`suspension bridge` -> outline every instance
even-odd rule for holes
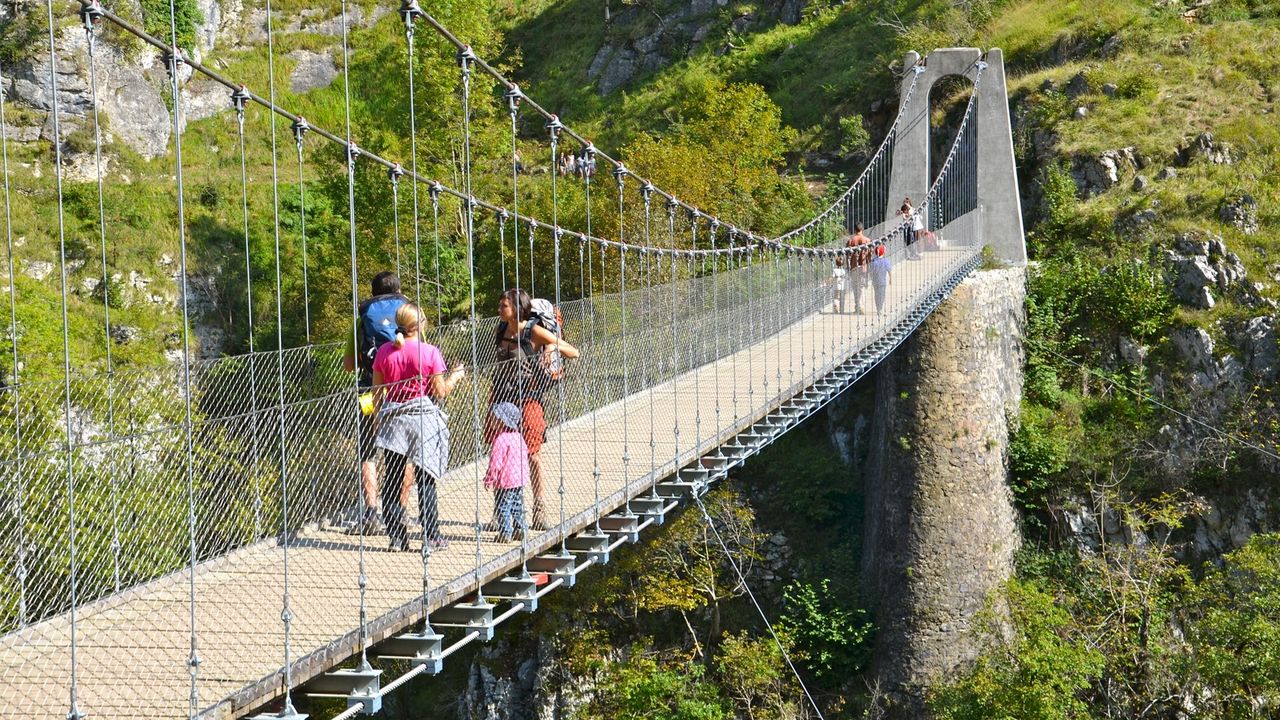
[[[434,483],[440,517],[432,527],[412,526],[410,552],[393,552],[363,524],[358,382],[342,369],[344,342],[313,342],[305,306],[306,343],[286,348],[280,266],[282,240],[278,214],[274,231],[276,346],[209,360],[197,355],[187,288],[178,288],[182,324],[175,362],[150,368],[114,361],[107,339],[104,368],[72,362],[62,143],[53,142],[62,325],[62,374],[57,380],[25,379],[11,203],[21,201],[9,169],[9,128],[2,113],[11,367],[3,395],[3,506],[0,510],[0,717],[298,717],[292,699],[299,694],[346,697],[344,717],[378,712],[383,697],[417,675],[439,673],[451,654],[469,643],[488,640],[506,619],[536,609],[542,596],[572,587],[578,575],[688,504],[707,514],[699,499],[710,485],[835,397],[887,356],[980,262],[984,246],[1006,263],[1025,263],[1003,64],[999,50],[949,49],[908,56],[902,68],[898,116],[858,180],[808,222],[778,237],[765,237],[693,207],[606,154],[532,99],[412,0],[398,8],[409,44],[404,86],[412,99],[414,32],[428,27],[458,53],[462,165],[457,187],[419,174],[416,153],[397,159],[362,150],[352,137],[348,80],[346,128],[323,128],[277,103],[273,71],[253,90],[178,51],[176,20],[168,36],[154,37],[92,0],[78,7],[92,74],[98,233],[104,286],[110,281],[95,49],[106,26],[131,34],[163,54],[172,102],[178,278],[188,278],[181,79],[188,70],[223,85],[238,128],[247,275],[250,233],[245,149],[246,113],[263,112],[270,120],[273,193],[278,191],[276,135],[295,141],[301,179],[303,137],[319,137],[343,150],[347,189],[352,317],[370,268],[357,266],[357,165],[382,166],[399,214],[402,182],[413,196],[404,235],[426,234],[439,262],[441,208],[460,213],[470,297],[466,315],[426,332],[450,366],[466,365],[467,375],[439,405],[447,423],[447,466]],[[492,298],[477,298],[476,263],[498,263],[504,288],[533,285],[536,270],[554,286],[533,289],[562,309],[564,331],[582,354],[540,398],[548,427],[539,460],[548,524],[504,543],[488,528],[494,497],[481,486],[489,451],[484,430],[494,383],[512,368],[497,352]],[[471,119],[481,103],[496,103],[511,116],[510,193],[481,198],[473,192]],[[517,116],[538,117],[551,173],[552,217],[521,213]],[[953,140],[940,161],[930,157],[929,94],[934,82],[956,75],[973,86]],[[608,216],[580,228],[559,225],[556,183],[579,183],[607,200]],[[63,15],[47,0],[50,118],[55,138],[61,138],[56,37]],[[557,178],[558,157],[569,151],[599,163],[601,173]],[[471,92],[477,75],[497,84],[502,96]],[[476,254],[481,234],[496,239],[496,258]],[[110,289],[102,290],[105,336],[111,338]],[[343,75],[352,52],[343,5]],[[415,291],[436,295],[417,262]],[[865,244],[847,244],[855,223],[866,224]],[[271,53],[273,14],[267,4],[267,41]],[[418,132],[413,99],[409,101],[411,136]],[[306,222],[300,238],[306,284]],[[252,278],[245,277],[252,324]],[[397,265],[402,218],[396,214]]]

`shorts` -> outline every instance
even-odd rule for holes
[[[374,414],[364,415],[357,408],[359,440],[358,454],[361,462],[375,461],[378,450],[375,446],[376,436],[374,429]]]
[[[522,434],[528,447],[529,454],[535,454],[540,451],[545,441],[546,425],[543,405],[539,400],[527,398],[523,401],[522,424]],[[490,412],[486,420],[484,435],[485,442],[492,443],[499,431],[501,424]]]

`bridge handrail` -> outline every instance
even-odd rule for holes
[[[770,239],[775,242],[785,242],[815,226],[837,210],[843,202],[853,195],[870,177],[870,173],[884,158],[890,146],[895,140],[897,130],[906,113],[918,84],[920,64],[910,70],[913,74],[912,81],[900,105],[898,113],[878,148],[856,180],[834,201],[824,210],[815,217],[799,227]]]
[[[952,164],[961,146],[964,134],[972,117],[978,93],[978,88],[983,72],[987,66],[986,61],[979,60],[975,63],[976,71],[972,89],[961,124],[957,131],[942,167],[919,206],[915,210],[916,215],[923,212],[937,197],[950,170]],[[817,248],[784,242],[780,239],[761,239],[761,245],[788,252],[832,258],[850,253],[850,248]],[[872,239],[862,248],[872,248],[885,244],[900,234],[912,224],[912,217],[905,217],[889,231],[878,237]],[[916,82],[913,77],[913,89]]]

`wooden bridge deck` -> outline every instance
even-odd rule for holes
[[[590,525],[594,517],[593,447],[599,458],[601,492],[615,508],[624,502],[623,491],[635,496],[648,487],[651,475],[661,478],[695,459],[694,421],[701,416],[701,455],[781,404],[816,379],[801,375],[842,360],[881,335],[898,317],[830,313],[830,305],[764,341],[654,387],[642,389],[604,409],[551,429],[543,453],[551,521],[558,520],[558,488],[563,457],[566,524],[570,533]],[[191,682],[185,665],[190,649],[189,574],[184,570],[79,609],[77,621],[80,708],[93,719],[187,717]],[[203,715],[221,718],[243,715],[280,694],[280,668],[283,661],[281,611],[283,551],[275,542],[247,547],[198,566],[195,577],[199,657],[198,694]],[[359,537],[315,527],[296,536],[289,553],[294,681],[301,683],[357,651]],[[475,544],[476,501],[481,523],[488,520],[492,496],[475,488],[483,470],[468,464],[449,473],[440,485],[441,524],[452,545],[430,555],[430,607],[439,607],[475,589],[476,582],[498,577],[520,563],[518,543],[497,544],[488,532]],[[69,617],[62,615],[0,637],[0,718],[65,715],[70,692]],[[414,619],[423,584],[420,554],[387,552],[385,536],[367,537],[364,557],[369,581],[367,601],[374,641],[404,630]],[[927,288],[959,268],[976,251],[960,249],[925,254],[923,261],[896,266],[888,306],[904,314]],[[559,542],[555,528],[530,539],[534,553]],[[650,467],[650,411],[653,416],[656,466]],[[623,478],[624,436],[631,459],[629,477]],[[679,422],[682,445],[677,452],[671,428]],[[863,304],[874,309],[871,287],[866,288]],[[749,378],[755,376],[754,395],[748,399]],[[783,389],[776,383],[780,366]]]

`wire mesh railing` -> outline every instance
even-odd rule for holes
[[[349,197],[354,197],[355,162],[376,162],[416,184],[429,184],[433,213],[442,194],[459,201],[469,262],[474,273],[477,214],[487,213],[498,229],[528,227],[529,257],[554,257],[552,297],[563,317],[563,338],[580,352],[557,383],[521,388],[515,400],[537,397],[536,420],[524,409],[519,430],[527,437],[530,480],[521,490],[523,538],[498,537],[484,527],[497,511],[482,478],[494,446],[495,409],[508,379],[529,369],[499,354],[499,323],[470,277],[467,317],[424,332],[449,368],[467,367],[450,391],[418,392],[419,378],[399,387],[425,397],[409,453],[385,453],[377,483],[385,520],[397,522],[402,505],[415,554],[381,552],[388,542],[366,521],[372,505],[362,460],[373,455],[360,423],[361,387],[344,368],[345,342],[262,349],[203,361],[192,356],[189,322],[181,329],[182,364],[63,367],[62,377],[21,376],[15,320],[12,380],[0,393],[0,654],[10,707],[28,707],[49,693],[49,682],[97,715],[128,717],[156,707],[195,713],[282,669],[287,708],[294,664],[357,632],[362,663],[371,627],[405,627],[405,610],[419,603],[423,629],[431,608],[465,586],[478,590],[485,575],[557,544],[707,452],[910,319],[975,262],[979,238],[973,125],[964,123],[941,172],[916,214],[870,227],[862,239],[848,239],[856,224],[886,215],[896,122],[859,180],[810,222],[774,240],[759,238],[682,203],[613,159],[621,234],[627,188],[643,197],[643,242],[601,238],[515,213],[471,195],[469,148],[463,162],[464,190],[449,189],[318,126],[305,129],[345,147]],[[251,101],[299,126],[302,118],[170,50],[165,62],[174,78],[183,63],[234,90],[243,144],[243,111]],[[560,132],[589,145],[459,44],[466,116],[469,71],[486,71],[547,117],[553,160]],[[129,25],[92,0],[84,0],[82,18],[90,35],[104,18],[162,50],[170,45]],[[443,454],[438,471],[418,462],[408,475],[393,460],[416,452],[431,443]],[[651,196],[666,197],[667,216],[653,221],[670,244],[649,242]],[[100,663],[129,666],[127,683],[93,669]],[[51,78],[56,75],[53,6],[48,0]],[[439,301],[439,289],[417,276],[414,289]],[[377,420],[390,426],[404,409],[387,405]],[[350,213],[353,286],[356,274],[354,198]],[[303,305],[307,338],[312,331],[310,298]],[[401,10],[408,26],[421,16],[421,9]],[[277,284],[277,329],[285,323]]]

